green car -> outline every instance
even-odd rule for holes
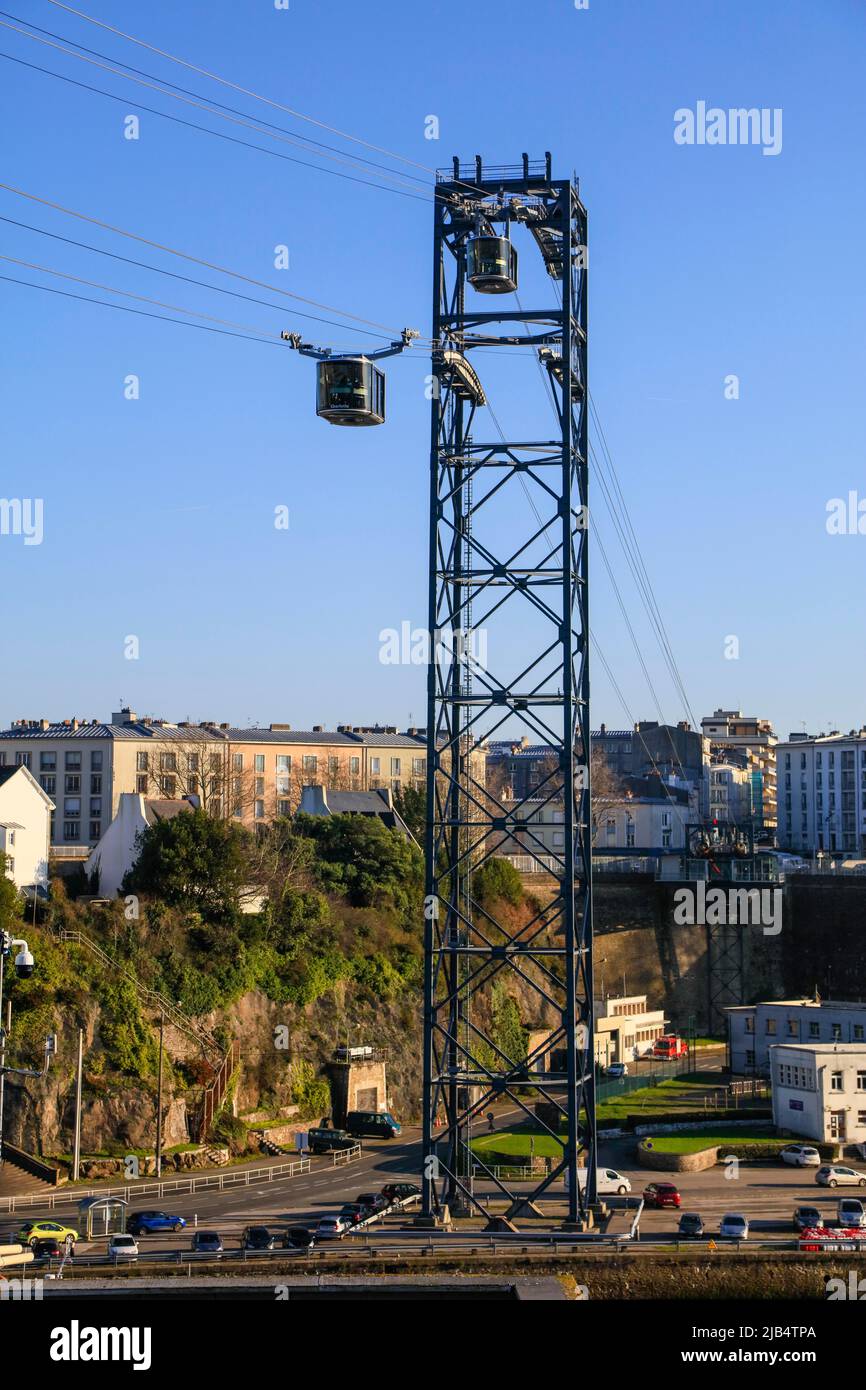
[[[18,1238],[21,1243],[34,1246],[39,1239],[54,1239],[60,1243],[66,1242],[74,1244],[80,1236],[74,1228],[68,1227],[54,1221],[44,1220],[33,1222],[27,1222],[23,1224],[18,1233]]]

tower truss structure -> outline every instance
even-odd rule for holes
[[[436,175],[430,488],[429,625],[433,643],[428,677],[424,1045],[424,1218],[459,1213],[498,1218],[566,1213],[572,1223],[585,1217],[596,1196],[593,1014],[588,581],[587,215],[575,180],[553,180],[549,154],[543,163],[493,169],[476,162]],[[505,1101],[552,1136],[556,1157],[529,1185],[502,1178],[471,1143],[484,1130],[493,1101]],[[483,349],[511,355],[508,411],[524,415],[520,380],[539,397],[538,371],[555,410],[524,439],[501,439],[479,383],[490,360]],[[521,290],[550,305],[526,309],[513,293],[478,293],[469,277],[480,258],[469,246],[473,238],[520,238],[535,281]],[[531,793],[520,800],[486,784],[485,747],[490,739],[520,741],[522,734],[549,746],[549,763]],[[513,848],[549,875],[550,895],[520,913],[482,889],[486,864]],[[552,849],[539,828],[550,817],[557,826]],[[473,357],[472,370],[454,368]]]

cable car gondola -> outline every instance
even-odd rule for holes
[[[517,252],[507,236],[479,234],[470,238],[467,244],[467,278],[476,290],[482,293],[508,293],[516,290],[518,282],[517,269]]]
[[[383,424],[385,417],[385,374],[366,357],[333,358],[319,361],[317,373],[317,415],[333,424],[361,426]]]
[[[281,338],[302,354],[317,359],[317,415],[335,425],[350,426],[381,425],[385,419],[385,375],[374,363],[374,359],[393,355],[402,351],[419,335],[416,330],[404,329],[400,339],[394,341],[387,347],[365,354],[333,356],[331,350],[303,342],[299,333],[282,332]]]

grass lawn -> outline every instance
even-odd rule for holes
[[[681,1110],[687,1113],[691,1109],[705,1110],[705,1104],[702,1098],[707,1091],[720,1086],[719,1074],[714,1072],[695,1072],[681,1075],[661,1082],[654,1086],[643,1087],[598,1101],[597,1116],[598,1120],[622,1120],[632,1115],[639,1115],[643,1112],[672,1112]]]
[[[562,1146],[547,1133],[526,1126],[508,1130],[501,1130],[480,1136],[472,1141],[472,1149],[480,1155],[491,1153],[521,1161],[529,1159],[532,1152],[537,1157],[562,1157]]]
[[[776,1139],[770,1129],[746,1128],[732,1132],[729,1127],[721,1124],[705,1126],[702,1130],[668,1135],[648,1136],[657,1152],[684,1154],[696,1152],[717,1145],[722,1145],[734,1147],[746,1142],[759,1142],[781,1149],[791,1141],[783,1139]]]

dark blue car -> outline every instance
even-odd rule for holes
[[[136,1236],[165,1231],[171,1231],[178,1232],[185,1228],[187,1223],[185,1219],[176,1215],[171,1215],[161,1211],[150,1210],[131,1213],[127,1221],[127,1230],[129,1234]]]

